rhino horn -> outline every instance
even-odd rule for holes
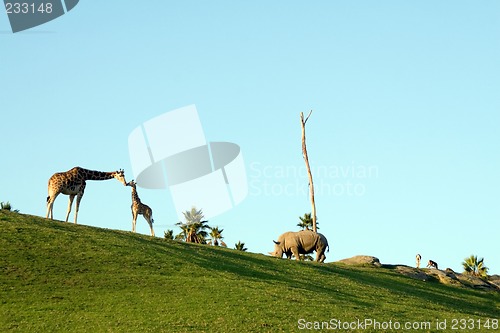
[[[273,240],[274,243],[278,245],[281,243]]]

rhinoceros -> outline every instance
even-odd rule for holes
[[[289,260],[293,254],[298,261],[300,259],[299,254],[308,254],[316,251],[316,262],[322,262],[326,259],[325,250],[329,247],[328,242],[325,236],[319,233],[316,233],[310,230],[303,230],[298,232],[286,232],[279,236],[277,241],[272,240],[275,244],[274,252],[268,252],[273,256],[281,258],[285,254]]]

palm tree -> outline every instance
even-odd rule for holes
[[[188,225],[186,224],[181,223],[183,222],[179,222],[175,224],[177,225],[181,228],[181,232],[174,237],[175,240],[179,240],[186,241],[188,229]]]
[[[17,213],[20,211],[16,209],[17,210],[12,210],[12,206],[11,206],[10,202],[6,201],[8,202],[1,202],[0,205],[0,209],[3,210],[12,211]]]
[[[210,236],[213,242],[214,247],[215,246],[218,246],[219,244],[218,240],[222,240],[223,238],[221,234],[222,233],[224,229],[220,229],[217,227],[212,227],[214,228],[210,228]]]
[[[247,248],[245,247],[245,243],[242,243],[240,240],[239,242],[235,244],[235,249],[241,251],[247,251]]]
[[[488,269],[489,268],[484,265],[484,258],[480,258],[478,261],[478,257],[474,255],[472,255],[469,257],[464,259],[463,263],[462,264],[464,268],[464,273],[476,276],[482,278],[487,278]]]
[[[313,226],[313,222],[312,215],[311,213],[305,213],[303,217],[299,217],[299,218],[301,222],[296,225],[303,229],[301,230],[312,230]],[[320,223],[316,222],[316,226],[317,225]],[[316,228],[319,229],[319,227]]]
[[[175,239],[179,239],[188,242],[203,244],[205,244],[208,234],[205,229],[209,228],[208,221],[202,220],[204,216],[201,209],[197,210],[194,206],[190,211],[183,212],[186,223],[180,222],[176,223],[181,229],[181,234],[176,235]]]
[[[164,231],[164,238],[166,239],[173,240],[174,238],[173,234],[173,230],[172,230],[168,229],[170,230]]]

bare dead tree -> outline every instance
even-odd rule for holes
[[[305,125],[307,121],[312,113],[312,109],[304,120],[304,115],[302,111],[300,114],[301,123],[302,131],[302,151],[303,157],[305,161],[306,167],[308,173],[309,183],[310,197],[312,208],[313,231],[316,233],[317,232],[316,223],[316,210],[314,196],[314,188],[312,175],[309,163],[306,145]]]

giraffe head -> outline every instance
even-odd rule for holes
[[[137,183],[133,180],[129,181],[131,182],[126,183],[126,186],[130,186],[134,188],[135,189],[136,189],[136,185]]]
[[[121,169],[118,171],[113,172],[113,177],[119,181],[124,185],[126,186],[127,184],[126,179],[125,181],[124,171],[125,170]]]

